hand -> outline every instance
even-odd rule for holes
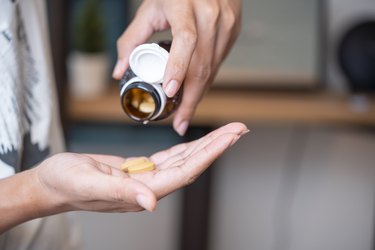
[[[238,35],[240,27],[241,5],[241,0],[144,0],[131,24],[117,42],[118,52],[118,62],[113,73],[114,79],[120,79],[128,66],[128,58],[132,50],[138,45],[146,42],[153,33],[165,30],[170,28],[173,36],[173,41],[169,59],[165,73],[163,87],[167,95],[171,97],[175,95],[184,81],[184,93],[182,102],[174,117],[173,125],[175,130],[181,135],[185,134],[190,121],[201,98],[212,82],[218,70],[219,66],[228,53]]]
[[[151,211],[155,209],[157,200],[184,186],[192,183],[216,159],[222,154],[244,134],[249,130],[241,123],[232,123],[216,130],[196,141],[178,145],[164,151],[155,154],[150,157],[157,167],[154,171],[135,174],[127,174],[118,169],[126,159],[120,157],[105,155],[88,155],[69,153],[58,154],[49,158],[33,169],[0,180],[0,198],[7,201],[0,203],[0,234],[18,224],[36,218],[68,211],[79,210],[110,212],[119,212],[138,211],[145,209]]]
[[[64,207],[65,211],[74,210],[83,210],[113,212],[139,211],[143,208],[151,211],[155,209],[157,200],[171,193],[181,187],[192,183],[210,164],[239,139],[241,135],[247,132],[247,128],[242,123],[233,123],[214,131],[196,141],[178,145],[164,151],[154,154],[149,158],[156,164],[156,170],[137,174],[127,174],[119,170],[120,165],[127,160],[118,156],[100,155],[84,155],[65,153],[54,156],[45,161],[35,170],[46,195],[58,207]]]
[[[156,164],[156,169],[153,171],[127,175],[130,178],[141,182],[148,186],[154,193],[158,200],[167,195],[184,186],[192,184],[210,165],[242,136],[249,131],[243,123],[232,123],[218,129],[199,139],[191,142],[177,145],[166,150],[154,154],[149,158]],[[125,159],[120,157],[116,157],[100,155],[91,155],[91,157],[104,164],[118,168],[125,160],[131,160],[131,158]]]

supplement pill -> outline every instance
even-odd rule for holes
[[[121,170],[127,173],[131,174],[144,172],[149,171],[151,171],[155,169],[155,164],[151,161],[144,157],[139,157],[141,158],[138,158],[124,162],[121,166]]]

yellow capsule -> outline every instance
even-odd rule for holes
[[[122,171],[127,171],[127,168],[134,165],[148,161],[149,160],[145,157],[140,157],[136,158],[133,158],[135,159],[128,160],[121,164],[121,167],[120,167]]]
[[[127,168],[127,172],[130,174],[139,173],[149,171],[151,171],[155,169],[155,164],[153,162],[149,161],[134,165]]]
[[[141,102],[140,98],[135,98],[131,101],[131,105],[135,108],[139,108],[140,102]]]
[[[146,101],[142,102],[139,106],[139,110],[144,113],[150,113],[154,112],[155,108],[155,106],[154,102],[149,102]]]
[[[135,158],[137,159],[127,161],[121,165],[121,170],[127,173],[131,174],[135,173],[139,173],[149,171],[151,171],[155,169],[155,164],[151,161],[144,157],[139,157],[141,158]]]

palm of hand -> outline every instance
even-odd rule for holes
[[[153,171],[134,174],[125,174],[126,176],[140,181],[150,187],[159,199],[181,187],[188,185],[194,182],[210,165],[216,159],[229,147],[236,142],[243,133],[247,131],[246,127],[242,124],[238,123],[233,123],[215,131],[197,140],[187,143],[180,144],[163,151],[156,153],[148,158],[155,163],[156,169]],[[95,156],[100,158],[98,160],[108,165],[118,168],[126,159],[118,157],[104,156]]]
[[[44,170],[39,172],[40,179],[51,190],[57,190],[65,200],[64,202],[71,204],[68,210],[83,209],[81,210],[110,211],[136,211],[141,210],[140,203],[139,194],[148,197],[152,196],[155,200],[145,206],[152,209],[156,206],[156,201],[181,187],[191,184],[216,159],[228,148],[238,140],[248,129],[240,123],[233,123],[222,127],[195,141],[178,145],[154,154],[150,158],[155,164],[156,170],[137,174],[127,174],[118,169],[126,159],[121,157],[106,155],[83,155],[68,153],[55,156],[54,162],[62,162],[62,170],[56,167],[48,167],[52,164],[44,164]],[[56,177],[56,171],[62,172]]]

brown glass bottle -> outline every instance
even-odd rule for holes
[[[170,98],[167,97],[162,87],[163,79],[165,68],[168,58],[171,45],[171,41],[164,41],[156,43],[141,45],[134,49],[129,58],[129,66],[120,82],[120,92],[121,104],[126,114],[133,120],[146,124],[151,121],[155,121],[163,119],[171,115],[176,110],[180,103],[182,96],[182,86],[174,97]]]

